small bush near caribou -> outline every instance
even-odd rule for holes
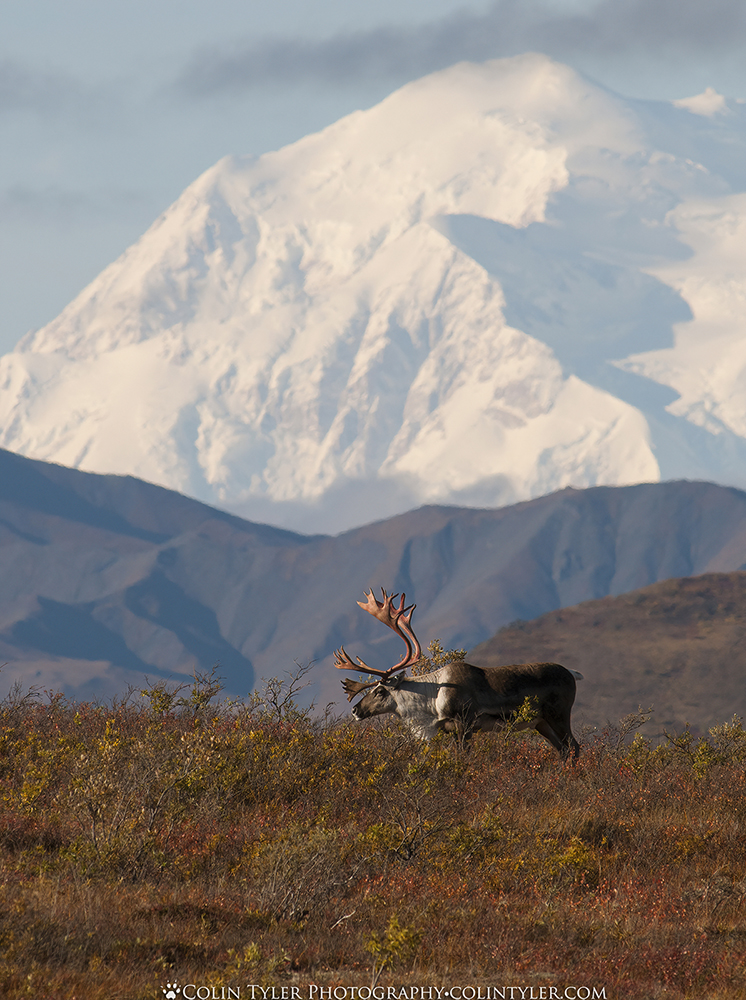
[[[392,725],[314,719],[278,681],[245,704],[214,704],[217,685],[203,677],[186,693],[151,685],[142,700],[102,706],[14,692],[0,707],[0,995],[8,1000],[104,1000],[160,997],[167,983],[292,985],[497,984],[604,986],[607,998],[733,998],[746,996],[746,733],[737,719],[700,738],[683,731],[654,746],[634,733],[634,722],[586,737],[578,765],[562,764],[546,742],[532,734],[477,736],[468,751],[445,738],[426,746]]]

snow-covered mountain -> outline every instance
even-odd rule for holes
[[[405,86],[372,109],[353,114],[315,135],[261,157],[227,157],[194,182],[142,237],[43,329],[28,335],[0,363],[0,445],[25,455],[92,471],[133,474],[249,516],[302,529],[335,531],[427,502],[498,505],[572,486],[699,478],[746,487],[746,106],[711,92],[672,103],[627,101],[539,54],[478,64],[461,64]]]

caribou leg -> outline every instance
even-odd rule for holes
[[[551,744],[558,752],[562,756],[566,756],[566,750],[562,741],[550,724],[543,719],[538,719],[535,725],[536,731],[540,733],[544,738],[548,740]]]
[[[535,728],[538,732],[547,739],[558,752],[563,760],[567,760],[571,753],[574,761],[578,756],[580,751],[579,745],[568,728],[563,732],[561,727],[557,726],[561,734],[558,734],[555,729],[544,719],[537,720]]]
[[[580,753],[580,746],[572,733],[570,719],[570,712],[568,710],[564,712],[553,713],[550,722],[550,724],[562,743],[563,748],[561,752],[563,759],[567,759],[572,754],[573,759],[577,759]]]

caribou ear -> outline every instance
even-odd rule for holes
[[[404,678],[403,672],[394,675],[386,679],[385,685],[395,690],[398,689],[401,683]]]

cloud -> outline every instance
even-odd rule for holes
[[[27,67],[11,59],[0,60],[0,114],[17,112],[32,113],[47,119],[74,118],[82,121],[97,122],[107,119],[118,102],[110,87],[88,85],[69,75],[58,71],[45,71]]]
[[[290,86],[305,83],[337,84],[369,79],[412,79],[465,59],[477,61],[536,49],[558,58],[570,58],[579,53],[614,56],[633,53],[730,52],[746,42],[746,5],[743,0],[663,0],[598,0],[582,9],[560,11],[537,0],[498,0],[483,14],[465,10],[419,26],[382,27],[315,40],[276,37],[228,48],[210,48],[197,51],[174,84],[182,96],[197,98],[269,85]]]

